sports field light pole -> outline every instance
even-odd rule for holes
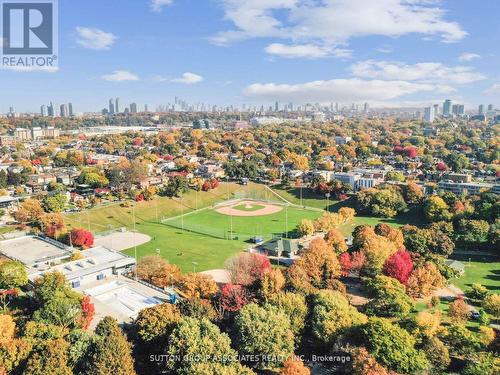
[[[137,275],[137,261],[138,263],[137,256],[137,251],[136,232],[136,224],[135,211],[135,207],[136,203],[134,202],[132,211],[133,213],[133,231],[134,251],[134,255],[136,263],[134,270],[134,275],[136,282],[138,278]]]
[[[184,230],[184,226],[183,209],[183,197],[182,194],[180,198],[181,210],[181,226],[183,232]]]
[[[233,234],[233,216],[231,213],[230,218],[230,240],[233,240],[234,239]]]
[[[286,204],[285,207],[285,236],[288,240],[288,204]]]

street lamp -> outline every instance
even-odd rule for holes
[[[198,263],[194,261],[192,262],[193,268],[193,272],[196,273],[196,267],[198,264]]]
[[[328,191],[325,195],[327,199],[327,210],[329,213],[329,199],[331,195]]]

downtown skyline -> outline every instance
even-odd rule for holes
[[[482,1],[480,21],[471,16],[478,6],[466,1],[422,1],[385,0],[375,3],[367,1],[329,1],[319,5],[297,0],[266,1],[144,0],[124,3],[115,0],[106,2],[88,1],[84,4],[59,0],[59,36],[60,54],[59,69],[53,72],[0,70],[0,81],[5,89],[0,94],[0,113],[7,113],[11,105],[21,112],[34,112],[51,97],[55,103],[77,102],[78,112],[96,112],[101,110],[106,97],[119,97],[123,103],[147,103],[152,110],[171,101],[177,95],[192,103],[205,103],[222,107],[232,105],[269,106],[276,102],[301,104],[310,103],[369,103],[371,107],[426,107],[449,98],[473,110],[481,104],[500,103],[500,75],[496,64],[500,36],[493,33],[500,4],[492,0]]]

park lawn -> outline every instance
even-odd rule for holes
[[[315,193],[309,188],[304,187],[302,190],[302,199],[301,201],[300,188],[298,187],[289,187],[291,188],[277,187],[273,186],[272,190],[288,201],[292,203],[297,205],[325,210],[327,209],[328,203],[326,197]],[[331,208],[337,203],[337,201],[330,199],[329,204]]]
[[[180,228],[184,228],[194,232],[201,233],[221,238],[230,238],[231,227],[234,236],[247,241],[256,236],[262,237],[266,240],[270,239],[274,236],[291,237],[295,235],[294,231],[302,219],[309,219],[313,220],[321,215],[321,211],[303,209],[296,207],[283,208],[281,211],[270,215],[252,216],[245,217],[224,215],[210,209],[186,215],[182,218],[176,218],[172,220],[168,220],[167,224]]]
[[[234,241],[219,239],[182,230],[162,224],[154,223],[142,222],[137,225],[137,230],[142,233],[148,234],[152,238],[150,242],[137,247],[137,257],[140,258],[144,256],[158,253],[158,248],[160,255],[171,263],[179,266],[183,272],[191,272],[195,270],[198,272],[213,269],[223,268],[224,264],[226,260],[244,249],[245,244],[241,241]],[[131,248],[122,252],[130,256],[134,256],[135,249]],[[195,267],[192,262],[198,263]]]
[[[279,200],[265,185],[251,183],[244,186],[234,183],[222,183],[218,188],[207,192],[188,191],[181,200],[177,198],[156,197],[153,201],[135,203],[136,230],[152,237],[150,242],[137,247],[137,258],[156,253],[158,248],[161,255],[171,263],[179,265],[184,272],[193,270],[193,262],[197,262],[196,270],[200,271],[224,267],[225,260],[249,246],[248,240],[254,236],[263,236],[268,240],[274,235],[285,236],[286,231],[292,238],[299,222],[303,219],[314,219],[322,214],[320,210],[322,199],[308,198],[307,206],[315,207],[316,211],[294,207],[288,207],[288,226],[285,219],[287,209],[274,214],[255,217],[233,217],[233,236],[234,240],[223,239],[226,232],[229,239],[231,216],[219,214],[209,208],[189,215],[197,208],[209,207],[229,199],[242,198],[250,198],[266,200]],[[123,207],[118,203],[113,203],[65,216],[66,226],[71,227],[80,227],[99,233],[122,227],[133,229],[133,207]],[[398,226],[405,224],[397,219],[384,219],[360,216],[339,228],[346,236],[350,234],[355,226],[364,224],[375,225],[380,222],[386,222],[391,225]],[[175,217],[183,214],[189,214],[184,216],[187,230],[190,225],[194,231],[181,231],[180,217],[173,219],[177,228],[159,223],[162,219]],[[134,255],[135,248],[123,251],[129,255]]]
[[[453,254],[450,258],[463,262],[465,266],[464,274],[460,277],[450,282],[465,292],[469,289],[473,283],[480,283],[493,293],[500,293],[500,259],[492,255],[471,255]]]
[[[221,183],[218,188],[207,192],[202,191],[198,192],[190,190],[183,196],[182,201],[178,198],[158,197],[151,201],[137,202],[135,208],[136,222],[159,222],[162,218],[166,218],[178,215],[215,204],[242,195],[250,194],[256,196],[265,196],[265,194],[270,194],[264,186],[252,183],[244,186],[234,183]],[[129,202],[131,207],[123,207],[118,203],[112,203],[65,216],[66,225],[70,227],[82,227],[90,230],[96,233],[103,232],[110,229],[124,227],[133,228],[133,203]]]

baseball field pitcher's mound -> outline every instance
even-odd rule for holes
[[[257,216],[270,215],[281,211],[282,207],[264,202],[244,201],[240,201],[235,203],[215,209],[216,212],[225,215],[244,217],[250,217]]]

